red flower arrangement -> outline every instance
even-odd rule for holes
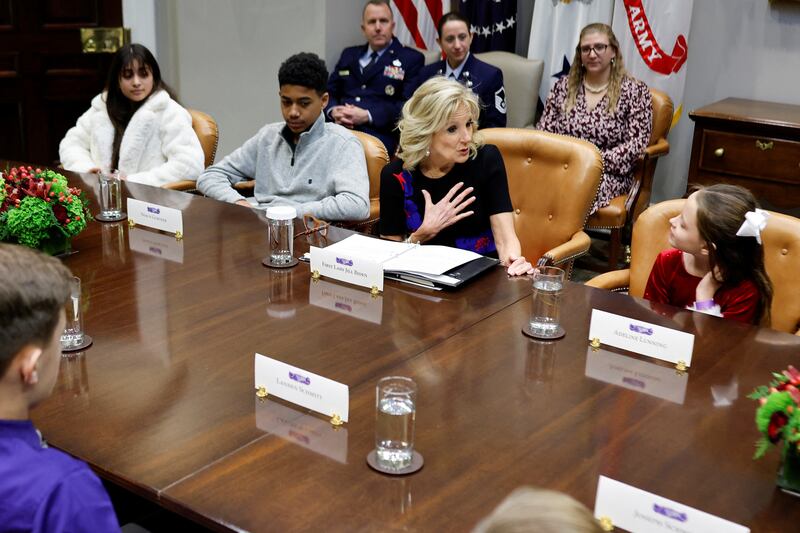
[[[799,452],[800,436],[800,371],[791,365],[781,373],[773,373],[774,380],[767,386],[760,386],[747,397],[758,401],[760,405],[756,413],[756,424],[763,437],[757,444],[756,458],[763,456],[769,446],[776,444],[782,439],[786,441],[787,445],[795,448]]]
[[[87,221],[92,219],[88,209],[88,200],[79,188],[69,187],[66,179],[63,175],[51,170],[21,166],[9,169],[4,175],[0,175],[0,241],[6,241],[51,251],[51,247],[67,241],[85,229]]]

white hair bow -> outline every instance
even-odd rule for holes
[[[755,237],[758,243],[761,244],[761,232],[766,226],[769,215],[767,211],[757,208],[753,211],[750,211],[745,214],[745,219],[736,234],[738,236]]]

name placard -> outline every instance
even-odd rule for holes
[[[585,375],[592,378],[608,383],[680,404],[684,402],[689,375],[676,373],[674,368],[663,366],[603,350],[588,348]]]
[[[129,233],[129,245],[131,250],[156,257],[175,262],[183,263],[183,240],[177,240],[172,236],[153,232],[137,228],[130,228]]]
[[[255,388],[266,387],[268,395],[273,395],[289,402],[312,410],[327,416],[339,415],[344,422],[348,422],[349,408],[349,386],[340,383],[257,353],[255,357]]]
[[[746,533],[750,531],[748,528],[656,495],[600,475],[594,513],[598,519],[605,517],[610,518],[614,526],[639,533],[657,533],[670,532],[693,533],[706,533],[712,531],[716,533]]]
[[[593,308],[589,332],[589,339],[598,338],[601,343],[655,358],[675,364],[681,361],[689,368],[691,361],[695,335],[595,309]]]
[[[138,200],[131,198],[127,198],[127,212],[129,220],[132,220],[137,225],[148,227],[174,234],[178,232],[183,233],[182,213],[180,210]]]
[[[357,256],[347,252],[341,251],[337,252],[335,248],[319,248],[311,246],[310,251],[310,267],[312,271],[317,271],[322,276],[369,288],[376,287],[383,292],[384,274],[382,265],[376,261]]]
[[[255,399],[256,425],[259,429],[279,437],[287,441],[332,459],[343,464],[347,463],[348,432],[346,428],[339,427],[335,428],[327,421],[311,415],[301,413],[281,403],[269,401],[265,402]]]
[[[382,319],[383,297],[373,297],[370,293],[354,288],[335,283],[320,280],[309,285],[309,304],[323,308],[361,320],[381,325]]]

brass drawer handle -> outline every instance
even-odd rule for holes
[[[755,143],[756,147],[761,150],[764,151],[772,149],[774,145],[772,141],[766,142],[758,140],[756,140]]]
[[[714,151],[714,155],[717,157],[723,157],[724,153],[724,149],[722,148],[718,148]]]

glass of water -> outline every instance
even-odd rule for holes
[[[564,331],[559,324],[559,303],[563,288],[565,273],[561,268],[548,266],[538,268],[533,278],[532,309],[530,319],[530,332],[533,336],[541,338],[557,338],[563,336]]]
[[[81,345],[84,341],[84,334],[82,326],[81,293],[81,279],[74,276],[70,286],[70,296],[65,305],[66,322],[65,327],[60,339],[62,349],[70,349]]]
[[[411,465],[414,448],[414,433],[417,387],[414,381],[405,377],[384,377],[378,383],[376,389],[376,458],[379,465],[388,470],[403,470]]]
[[[101,219],[110,220],[114,220],[122,218],[121,182],[118,171],[108,172],[103,171],[99,174],[100,192],[100,215]]]
[[[266,214],[268,221],[268,225],[270,252],[269,263],[275,266],[286,266],[294,262],[293,251],[293,221],[297,215],[296,208],[289,206],[276,206],[267,209]]]

